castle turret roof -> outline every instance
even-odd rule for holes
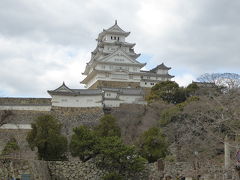
[[[164,63],[161,64],[150,70],[150,72],[155,72],[159,69],[163,69],[167,70],[171,69],[171,68],[164,65]]]
[[[118,26],[117,21],[118,20],[115,20],[115,24],[109,28],[107,29],[103,29],[103,32],[100,33],[97,39],[99,42],[105,34],[117,34],[122,35],[126,37],[131,33],[129,32],[127,32],[123,30]]]

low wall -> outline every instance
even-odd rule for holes
[[[8,105],[6,106],[11,105],[51,105],[51,98],[17,98],[3,97],[5,98],[0,98],[0,105]]]
[[[0,98],[0,110],[17,110],[34,111],[50,111],[51,109],[51,99],[49,98]]]

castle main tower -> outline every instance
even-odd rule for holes
[[[85,88],[92,89],[96,89],[105,87],[112,88],[131,88],[148,87],[152,87],[156,82],[160,81],[169,80],[173,77],[168,74],[168,70],[171,69],[162,64],[149,71],[141,71],[141,68],[147,64],[145,63],[141,63],[136,60],[140,55],[140,54],[135,53],[134,49],[135,43],[130,43],[126,42],[126,38],[130,33],[123,30],[118,26],[117,21],[115,21],[115,24],[111,27],[105,30],[105,29],[98,35],[97,42],[97,46],[95,50],[91,53],[91,60],[87,64],[83,75],[86,75],[85,79],[80,83],[85,84]]]

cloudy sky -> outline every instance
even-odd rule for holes
[[[200,75],[207,72],[229,72],[240,73],[240,0],[235,0],[0,0],[0,96],[5,97],[13,96],[22,97],[48,97],[47,90],[55,89],[64,81],[71,88],[79,88],[84,87],[79,83],[83,78],[82,73],[86,64],[89,60],[91,51],[95,48],[97,35],[105,28],[112,26],[116,18],[120,27],[127,31],[132,31],[127,41],[136,43],[135,51],[142,54],[138,61],[149,63],[145,68],[149,69],[163,62],[168,66],[173,67],[169,74],[176,75],[175,80],[181,85],[186,85]]]

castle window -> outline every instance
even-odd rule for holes
[[[147,85],[147,82],[145,82],[145,85]]]
[[[116,37],[114,37],[114,40],[116,40]]]
[[[154,83],[149,83],[152,85],[154,85]]]
[[[107,93],[106,96],[111,96],[111,94],[109,93]]]
[[[119,38],[118,36],[118,40],[119,42]]]
[[[112,35],[111,37],[111,41],[113,39]]]

